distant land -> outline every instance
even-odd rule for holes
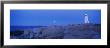
[[[10,26],[10,31],[14,31],[18,30],[29,29],[42,27],[48,27],[46,26]]]

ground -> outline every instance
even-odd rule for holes
[[[10,35],[11,37],[9,38],[14,39],[100,39],[101,37],[101,27],[100,26],[102,25],[98,24],[71,24],[64,26],[60,26],[54,25],[45,27],[35,28],[28,30],[30,29],[26,30],[18,30],[12,33],[11,31]]]

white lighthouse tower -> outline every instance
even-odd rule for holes
[[[86,24],[90,23],[89,22],[88,14],[84,14],[85,19],[84,17],[84,23]]]

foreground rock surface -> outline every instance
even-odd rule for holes
[[[65,26],[51,26],[45,27],[35,28],[28,30],[30,29],[26,30],[22,30],[24,31],[22,34],[18,35],[10,35],[12,36],[9,38],[13,39],[100,39],[101,38],[100,25],[69,25]]]

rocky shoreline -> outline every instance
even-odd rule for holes
[[[74,24],[70,25],[64,26],[59,26],[55,25],[44,27],[36,28],[25,30],[17,30],[16,32],[10,33],[10,38],[13,39],[100,39],[101,37],[101,27],[100,26],[102,25],[98,24],[99,25],[95,24],[82,24],[84,25],[79,24],[75,25]]]

